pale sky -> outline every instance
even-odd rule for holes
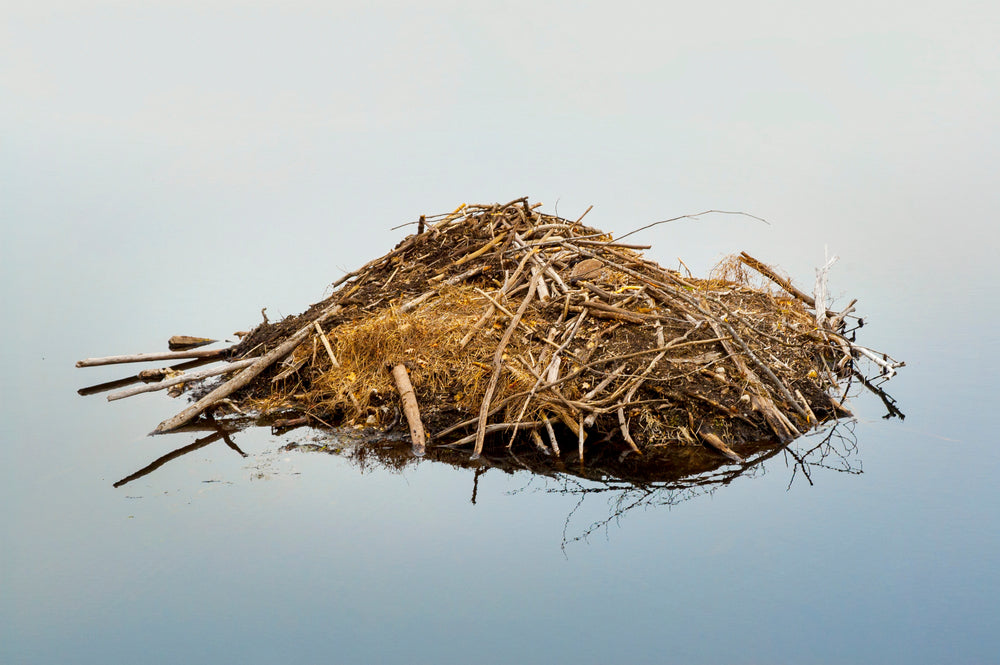
[[[746,211],[771,220],[770,227],[741,218],[708,218],[646,233],[654,258],[671,265],[679,256],[699,272],[725,254],[745,249],[785,267],[796,278],[809,279],[827,250],[842,257],[844,289],[881,288],[938,261],[963,279],[992,277],[1000,196],[995,185],[1000,109],[1000,6],[990,2],[690,3],[476,2],[35,2],[5,2],[0,13],[0,209],[5,237],[5,283],[17,285],[11,297],[65,287],[61,275],[26,282],[24,266],[44,263],[73,273],[80,298],[113,288],[156,295],[166,289],[162,271],[171,271],[171,288],[189,290],[202,281],[241,275],[252,292],[238,309],[268,304],[290,314],[322,294],[323,284],[393,246],[405,232],[388,229],[423,213],[444,212],[463,202],[492,202],[528,195],[573,218],[593,203],[589,223],[621,233],[658,219],[714,208]],[[130,272],[132,279],[106,285],[102,270]],[[134,266],[120,257],[140,254],[144,261]]]

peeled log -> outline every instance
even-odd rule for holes
[[[419,409],[414,390],[405,365],[401,363],[392,368],[392,372],[401,400],[404,414],[407,420],[412,443],[413,454],[422,457],[425,453],[425,433],[420,416]]]
[[[95,358],[91,358],[77,361],[76,368],[116,364],[193,358],[204,359],[222,357],[231,351],[231,347],[221,349],[194,351],[166,352],[143,353]]]

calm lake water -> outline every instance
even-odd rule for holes
[[[145,323],[148,302],[123,308],[121,317],[58,323],[60,307],[80,313],[79,289],[68,284],[64,298],[45,303],[39,325],[14,336],[13,378],[5,390],[6,425],[0,653],[4,663],[128,661],[140,654],[145,661],[528,662],[990,662],[1000,644],[993,623],[998,609],[997,450],[985,405],[995,367],[982,350],[983,311],[971,306],[948,310],[902,306],[889,298],[870,304],[872,338],[909,364],[890,385],[907,420],[884,421],[878,399],[862,394],[854,401],[856,449],[846,458],[853,474],[813,467],[810,484],[785,454],[713,491],[663,492],[647,497],[624,492],[584,493],[596,487],[495,470],[480,474],[427,460],[399,471],[359,466],[340,456],[282,448],[291,442],[310,443],[315,433],[301,429],[282,438],[254,429],[233,437],[245,458],[218,440],[117,489],[112,485],[165,453],[196,441],[198,433],[145,437],[155,424],[181,407],[158,393],[109,404],[101,396],[79,397],[75,388],[128,374],[130,368],[74,369],[74,360],[97,353],[160,348],[175,326]],[[207,312],[215,298],[207,293],[200,302]]]
[[[0,456],[0,664],[94,663],[1000,663],[1000,484],[996,426],[1000,190],[996,184],[1000,9],[986,2],[923,3],[901,10],[890,3],[518,3],[114,2],[6,2],[0,16]],[[571,219],[593,204],[587,223],[620,234],[657,220],[713,208],[748,211],[769,221],[717,214],[659,226],[629,238],[654,245],[648,257],[673,268],[680,257],[699,276],[723,255],[744,251],[780,267],[808,291],[827,251],[841,256],[829,279],[836,305],[859,298],[860,341],[908,363],[888,387],[907,419],[886,421],[878,399],[859,394],[848,471],[814,468],[808,480],[783,453],[711,492],[621,493],[494,469],[480,474],[427,460],[397,471],[285,446],[312,440],[304,429],[280,439],[261,429],[234,436],[241,454],[217,440],[116,489],[114,484],[201,434],[146,435],[183,405],[159,393],[110,403],[76,389],[129,374],[133,367],[74,369],[79,358],[160,350],[175,333],[229,339],[235,331],[302,311],[341,275],[386,252],[409,231],[392,226],[468,204],[525,197]]]

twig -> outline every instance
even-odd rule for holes
[[[579,225],[587,214],[592,210],[594,206],[590,205],[578,218],[574,223],[574,225]]]
[[[482,451],[484,441],[487,415],[503,364],[503,352],[526,309],[534,296],[538,280],[536,275],[529,283],[528,292],[507,328],[494,354],[494,369],[480,408],[479,419],[476,436],[476,441],[472,457],[477,460]]]
[[[740,261],[771,280],[783,288],[787,292],[795,297],[807,305],[811,308],[815,308],[815,302],[814,298],[798,289],[787,279],[779,275],[770,267],[751,256],[745,252],[741,252],[739,258]]]
[[[152,434],[159,434],[167,432],[187,423],[218,401],[226,397],[246,385],[262,372],[275,362],[289,353],[309,334],[313,326],[311,322],[299,330],[280,345],[260,358],[253,364],[244,369],[240,373],[199,400],[175,416],[160,423]],[[315,321],[322,322],[341,311],[340,305],[333,305],[322,313]]]
[[[700,216],[708,214],[718,214],[737,215],[749,217],[770,225],[765,219],[745,212],[739,211],[707,210],[699,213],[684,215],[655,222],[638,228],[617,238],[616,242],[624,238],[639,232],[655,226],[676,221],[683,219],[690,219],[697,220]]]
[[[470,329],[459,343],[459,348],[464,349],[467,344],[471,341],[482,327],[488,322],[495,312],[495,305],[492,304],[486,308],[484,313]],[[530,252],[529,255],[524,257],[519,264],[512,275],[508,278],[498,292],[497,295],[502,296],[511,290],[522,273],[530,256]]]
[[[325,332],[318,322],[314,322],[315,329],[329,357],[334,368],[340,368],[340,364],[337,360]]]
[[[195,358],[202,359],[217,358],[221,359],[236,347],[228,347],[223,349],[168,352],[158,352],[133,354],[84,359],[76,362],[77,368],[118,364],[161,360],[171,360],[189,358]]]
[[[107,396],[107,401],[113,401],[144,393],[162,390],[175,385],[203,379],[208,377],[239,370],[250,365],[259,358],[251,358],[232,362],[222,367],[214,367],[165,379],[155,383],[147,384],[112,393]]]

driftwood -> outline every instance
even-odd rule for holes
[[[160,423],[152,433],[161,434],[172,430],[189,422],[207,409],[247,384],[272,364],[292,351],[310,332],[313,326],[312,321],[298,331],[282,344],[256,360],[253,364],[243,370],[236,376],[217,388],[177,415]],[[340,310],[340,305],[333,305],[315,320],[316,323],[321,323]]]
[[[172,351],[177,350],[183,350],[195,348],[216,342],[217,340],[207,338],[181,335],[174,335],[168,341],[168,346]]]
[[[231,347],[221,349],[193,351],[159,352],[112,356],[97,358],[91,358],[77,361],[76,367],[86,367],[164,360],[170,360],[190,358],[206,359],[213,358],[223,359],[232,349]]]
[[[148,384],[112,393],[107,396],[108,402],[133,396],[138,394],[166,389],[168,387],[235,371],[251,365],[259,358],[251,358],[228,363],[222,367],[214,367],[195,372],[185,373],[164,379],[156,383]]]
[[[79,395],[84,396],[105,392],[137,383],[146,381],[147,373],[150,370],[143,370],[135,375],[82,388],[77,391]],[[166,376],[170,371],[183,371],[214,363],[218,360],[211,357],[207,359],[196,359],[174,365],[168,368],[161,368],[155,371],[162,377]]]
[[[412,443],[413,454],[417,456],[423,456],[425,451],[425,432],[421,421],[419,409],[414,390],[405,365],[399,364],[392,368],[392,374],[399,393],[403,412],[407,420]]]
[[[861,362],[875,365],[884,380],[903,364],[857,343],[844,324],[855,303],[838,312],[828,308],[825,281],[829,265],[819,271],[813,297],[798,289],[774,269],[746,254],[730,259],[717,278],[701,280],[664,268],[640,254],[642,247],[580,223],[541,213],[523,197],[501,205],[463,205],[447,214],[420,216],[416,233],[405,238],[391,251],[336,281],[329,296],[298,316],[259,325],[226,355],[250,363],[235,376],[156,428],[156,434],[185,425],[224,399],[266,421],[297,422],[292,415],[329,426],[396,427],[402,402],[416,454],[431,446],[468,447],[473,460],[487,453],[487,447],[503,439],[511,455],[526,450],[561,461],[576,457],[581,464],[615,454],[642,460],[656,447],[700,445],[739,464],[749,447],[768,437],[784,444],[826,421],[848,416],[842,392]],[[791,295],[752,286],[742,265],[759,272]]]

